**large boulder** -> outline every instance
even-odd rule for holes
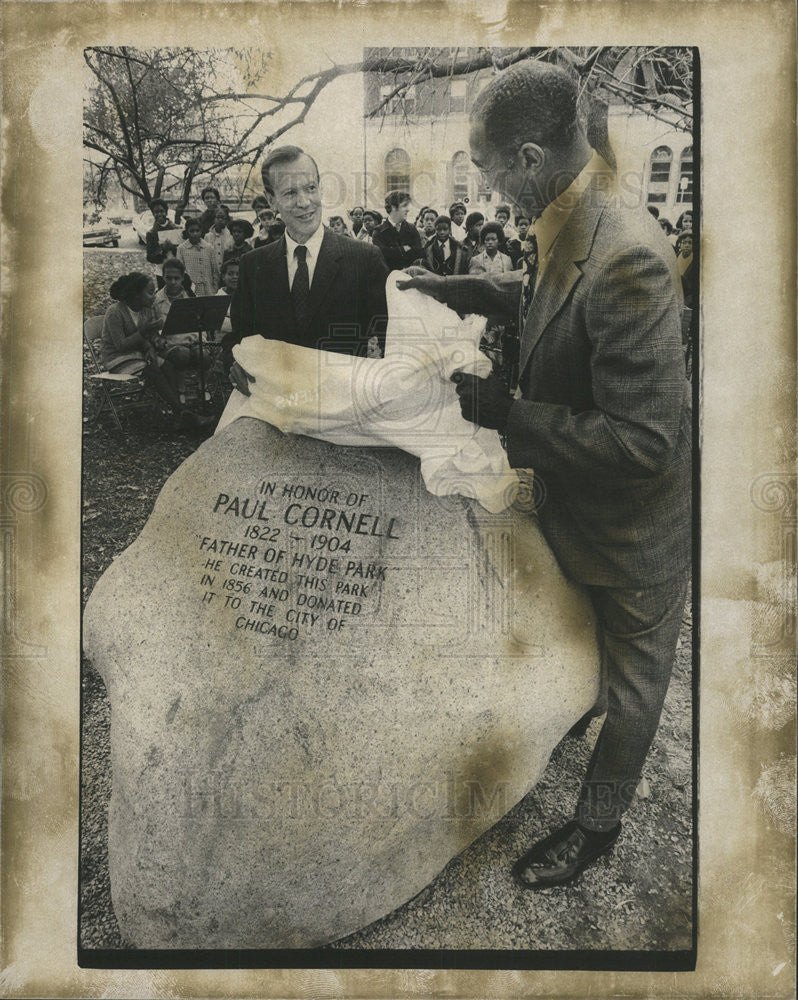
[[[106,683],[111,709],[112,794],[109,821],[109,859],[113,903],[123,936],[137,948],[274,948],[319,946],[383,916],[421,890],[453,858],[533,787],[559,739],[594,704],[599,681],[594,621],[585,594],[566,582],[528,510],[521,503],[501,514],[488,514],[472,500],[429,495],[420,479],[417,460],[395,449],[347,448],[280,432],[262,421],[240,418],[201,446],[168,480],[140,537],[107,569],[89,600],[84,617],[84,649]]]

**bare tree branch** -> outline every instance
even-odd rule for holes
[[[304,122],[325,88],[341,78],[356,74],[375,74],[387,86],[363,116],[371,120],[399,111],[408,123],[421,112],[419,103],[432,80],[468,76],[486,69],[495,74],[524,59],[534,58],[562,64],[577,79],[582,110],[589,109],[594,126],[606,115],[606,100],[619,101],[673,127],[688,129],[692,121],[690,49],[596,46],[568,48],[520,47],[503,50],[488,48],[374,49],[360,61],[327,65],[298,79],[281,95],[262,85],[268,71],[268,57],[256,57],[247,50],[210,50],[201,53],[188,48],[147,50],[90,46],[83,56],[97,83],[88,98],[84,122],[85,147],[106,155],[124,181],[123,188],[149,200],[151,184],[160,189],[176,186],[166,180],[170,171],[190,165],[191,176],[229,179],[230,170],[248,166],[245,184],[266,148]],[[407,93],[413,86],[419,96],[412,110]]]

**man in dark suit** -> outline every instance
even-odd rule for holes
[[[399,287],[418,287],[462,313],[504,313],[519,319],[521,399],[514,399],[499,380],[462,375],[457,388],[464,417],[504,435],[511,466],[533,469],[539,484],[539,522],[566,575],[587,587],[598,619],[604,693],[593,714],[607,710],[572,821],[535,844],[516,866],[516,877],[529,888],[564,884],[611,847],[619,834],[621,817],[632,801],[658,723],[671,672],[688,585],[691,529],[691,414],[681,341],[681,302],[672,250],[656,223],[640,204],[630,209],[617,194],[610,167],[591,150],[577,120],[575,82],[563,69],[529,60],[503,72],[482,92],[471,115],[471,155],[490,183],[532,220],[521,271],[499,276],[441,278],[421,271]]]
[[[383,345],[387,314],[385,280],[388,272],[380,253],[371,245],[332,233],[321,225],[322,206],[316,162],[299,147],[286,146],[273,150],[262,163],[262,182],[273,209],[279,213],[286,226],[283,238],[241,256],[238,287],[231,303],[232,333],[223,340],[225,362],[236,387],[247,395],[249,378],[232,358],[231,349],[245,337],[260,336],[316,349],[349,354],[374,354]]]
[[[406,221],[411,199],[409,193],[398,191],[392,191],[387,194],[385,200],[385,208],[388,218],[373,232],[373,244],[381,250],[389,270],[401,269],[419,260],[424,255],[421,236],[416,227]]]

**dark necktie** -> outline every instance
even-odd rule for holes
[[[297,262],[297,266],[291,289],[291,293],[297,325],[297,331],[302,337],[307,333],[310,317],[310,287],[308,266],[306,258],[307,252],[307,247],[303,245],[297,245],[294,251],[294,255]]]
[[[523,329],[534,296],[536,280],[538,272],[538,249],[536,235],[530,230],[522,244],[522,311],[521,324]]]

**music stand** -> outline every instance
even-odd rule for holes
[[[205,384],[203,346],[203,336],[220,329],[227,314],[231,299],[226,295],[222,295],[179,298],[172,301],[161,334],[165,339],[172,335],[199,332],[199,368],[200,390],[203,408],[205,403]]]

